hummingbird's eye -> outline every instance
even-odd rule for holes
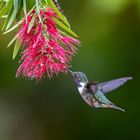
[[[79,75],[75,74],[75,77],[78,78],[78,76]]]

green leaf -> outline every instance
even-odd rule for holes
[[[8,3],[11,2],[12,4],[13,0],[5,0],[6,4],[7,7],[8,5]]]
[[[10,42],[7,47],[7,48],[11,46],[16,40],[17,39],[19,34],[16,34]]]
[[[48,5],[54,9],[54,10],[62,21],[70,28],[70,25],[65,16],[61,14],[61,13],[52,0],[47,0]]]
[[[8,15],[3,25],[2,29],[3,31],[6,27],[9,21],[12,14],[13,8],[11,6],[11,9],[8,13]]]
[[[36,0],[36,8],[38,16],[41,22],[42,20],[41,21],[40,10],[40,0]]]
[[[10,29],[3,33],[4,34],[8,33],[14,30],[23,22],[24,18],[22,19],[12,27]]]
[[[0,18],[5,15],[5,14],[11,10],[12,4],[12,0],[7,1],[7,4],[4,5],[0,11]]]
[[[13,52],[13,61],[15,59],[17,55],[21,45],[18,39],[15,44],[15,46]]]
[[[47,5],[48,5],[48,0],[44,0]]]
[[[4,5],[4,0],[0,1],[0,11]]]
[[[53,19],[57,24],[58,25],[63,29],[69,33],[70,34],[74,36],[74,37],[78,37],[74,32],[62,23],[62,22],[55,18],[53,18]]]
[[[33,16],[29,24],[27,33],[29,33],[31,30],[34,24],[34,23],[36,16],[37,15],[33,15]]]
[[[27,4],[26,0],[23,0],[23,10],[27,21],[27,7],[26,2]]]
[[[60,30],[58,31],[60,32],[65,36],[71,37],[71,36],[67,34],[67,33]]]
[[[16,18],[14,19],[16,19],[13,25],[24,17],[26,18],[26,16],[22,13],[24,13],[23,8],[23,4],[21,2],[21,4],[16,15]]]
[[[21,24],[23,24],[21,23],[25,20],[24,19],[23,17],[19,22],[12,27],[10,29],[3,33],[4,34],[8,33],[14,30]],[[31,10],[27,13],[27,16],[30,14],[35,7],[34,5]]]
[[[7,18],[8,15],[4,15],[4,16],[1,17],[3,18]]]
[[[5,3],[5,0],[0,0],[0,3]]]
[[[12,6],[12,0],[10,0],[5,3],[8,3],[4,5],[0,11],[0,18],[5,15],[5,14],[11,10]]]
[[[4,1],[5,0],[0,0],[0,3],[3,3]]]
[[[6,5],[4,5],[2,9],[0,11],[0,18],[4,15],[6,14],[7,10]]]
[[[17,0],[12,1],[14,2],[14,9],[9,21],[7,25],[6,29],[7,31],[12,24],[16,17],[18,10],[20,6],[20,2],[21,1]]]

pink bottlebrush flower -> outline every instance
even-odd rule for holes
[[[52,9],[48,8],[46,9],[42,9],[40,10],[41,22],[35,10],[33,10],[31,14],[28,15],[27,20],[24,20],[20,27],[19,34],[18,32],[19,36],[18,38],[23,45],[23,50],[21,54],[22,55],[21,60],[21,64],[17,71],[16,76],[23,75],[21,76],[26,77],[30,79],[35,79],[39,80],[45,77],[51,78],[54,74],[58,74],[61,72],[66,73],[69,67],[69,63],[76,52],[77,48],[76,49],[76,45],[79,45],[80,42],[76,39],[67,36],[63,36],[56,26],[56,24],[53,19],[54,17],[59,19],[56,14]],[[30,21],[31,23],[33,18],[35,18],[34,23],[30,31],[29,32],[30,25]]]

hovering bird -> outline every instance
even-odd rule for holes
[[[106,98],[105,94],[114,90],[118,88],[128,81],[128,80],[132,80],[132,77],[127,77],[116,79],[109,81],[100,83],[96,81],[93,81],[89,82],[87,77],[84,73],[80,72],[74,72],[70,70],[68,71],[71,73],[78,88],[78,90],[80,94],[86,103],[90,106],[94,108],[111,108],[119,110],[124,112],[125,110],[119,107],[118,107],[113,103]]]

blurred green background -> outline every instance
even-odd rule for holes
[[[30,81],[20,78],[16,79],[15,76],[16,70],[19,65],[19,58],[13,61],[12,56],[13,47],[7,49],[6,46],[13,36],[14,33],[3,35],[1,30],[0,33],[0,140],[92,140],[96,139],[101,140],[140,140],[140,94],[139,90],[140,78],[140,46],[140,0],[62,0],[60,2],[71,25],[73,30],[80,36],[81,46],[78,53],[72,63],[72,69],[84,72],[91,79],[102,81],[110,80],[110,79],[127,76],[133,76],[134,80],[129,82],[122,87],[108,95],[109,99],[122,108],[126,109],[125,113],[110,109],[100,109],[95,111],[91,108],[82,100],[70,75],[65,75],[61,74],[51,80],[45,79],[37,84],[35,81]],[[0,24],[0,30],[3,22],[1,19]]]

